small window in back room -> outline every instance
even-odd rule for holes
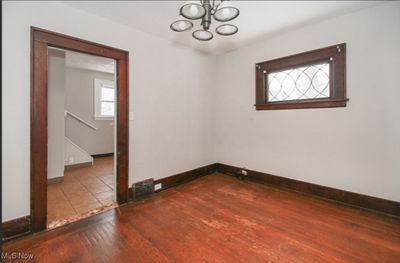
[[[268,102],[279,101],[287,101],[305,99],[329,98],[329,63],[318,63],[302,67],[299,67],[287,70],[280,71],[268,74],[266,79],[268,88],[268,95],[267,93]]]
[[[346,53],[346,44],[337,45],[276,59],[256,64],[256,110],[263,110],[290,109],[315,108],[338,107],[345,107],[348,100],[346,97],[346,81],[345,77],[346,69],[345,65]]]
[[[115,115],[115,85],[113,81],[98,79],[94,79],[94,86],[95,90],[94,94],[95,118],[97,120],[113,120]]]

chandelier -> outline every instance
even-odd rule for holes
[[[207,41],[213,39],[213,34],[209,31],[212,20],[212,16],[217,21],[223,23],[216,27],[215,31],[220,35],[227,36],[232,35],[238,32],[238,28],[234,25],[228,22],[238,17],[239,11],[230,1],[210,0],[202,0],[198,1],[186,1],[180,9],[180,14],[178,18],[171,23],[170,28],[176,32],[183,32],[193,28],[193,23],[189,20],[194,20],[201,19],[201,24],[202,28],[195,30],[191,35],[196,39],[202,41]]]

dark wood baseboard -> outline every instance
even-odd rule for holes
[[[92,166],[94,164],[91,162],[84,162],[86,163],[82,163],[70,165],[65,165],[64,170],[65,171],[72,170],[70,169],[80,168]]]
[[[243,177],[244,179],[268,185],[276,188],[295,191],[301,193],[342,203],[343,204],[387,214],[394,216],[400,216],[400,203],[393,201],[365,195],[328,187],[305,182],[260,172],[246,169],[247,175]],[[155,180],[154,185],[161,183],[162,187],[158,192],[189,182],[198,178],[218,172],[234,176],[239,176],[239,171],[243,168],[217,163],[209,165],[167,177]],[[10,240],[20,236],[25,235],[30,233],[30,215],[2,223],[2,228],[3,240]],[[129,186],[128,193],[129,200],[132,200],[132,188]]]
[[[181,184],[189,182],[200,177],[214,173],[217,171],[217,164],[215,163],[213,164],[212,164],[195,169],[177,174],[163,178],[155,180],[153,185],[156,185],[160,183],[162,184],[162,188],[158,190],[155,190],[155,192],[159,192],[167,189],[173,187],[177,186]],[[132,200],[132,189],[130,186],[128,190],[129,196],[129,200]]]
[[[60,176],[60,177],[51,178],[47,179],[47,183],[48,185],[53,184],[60,183],[64,181],[64,176]]]
[[[208,175],[213,173],[217,171],[217,164],[213,164],[205,166],[199,168],[167,177],[154,181],[154,184],[162,183],[163,188],[155,192],[158,192],[190,181],[191,181],[202,176]],[[26,235],[31,233],[30,228],[30,216],[24,216],[26,217],[19,218],[6,222],[2,223],[2,231],[4,241],[9,241],[17,238],[21,236]],[[132,200],[132,189],[133,188],[129,187],[128,191],[129,199]]]
[[[29,234],[30,232],[30,216],[26,216],[22,217],[5,222],[2,223],[2,240],[5,241],[25,235]]]
[[[314,184],[287,178],[256,171],[245,169],[247,172],[247,176],[242,176],[242,178],[278,188],[291,190],[302,193],[343,203],[347,205],[354,206],[365,209],[400,217],[400,202],[393,201],[347,191]],[[243,168],[222,164],[217,164],[217,171],[229,175],[240,176],[239,172]]]
[[[167,177],[159,179],[154,181],[154,185],[161,183],[162,185],[162,189],[156,191],[156,192],[164,190],[184,183],[191,181],[200,177],[214,173],[217,171],[217,164],[213,164],[205,166],[199,168],[188,171]]]
[[[106,157],[114,156],[114,153],[105,153],[101,154],[97,154],[91,155],[93,158],[97,158]]]

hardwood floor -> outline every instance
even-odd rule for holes
[[[47,225],[50,227],[69,218],[74,217],[78,218],[85,215],[90,211],[103,206],[107,206],[114,203],[114,190],[115,186],[114,165],[113,156],[108,157],[94,158],[94,162],[93,166],[72,169],[65,172],[63,182],[48,185],[47,191],[47,204],[48,208],[47,219]]]
[[[226,175],[214,174],[156,194],[150,198],[134,204],[130,204],[44,233],[5,244],[4,251],[33,253],[36,262],[380,262],[400,262],[400,219],[370,212],[315,198],[272,188],[246,181],[241,181]]]

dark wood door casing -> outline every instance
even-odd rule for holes
[[[117,157],[116,170],[117,184],[116,188],[117,192],[117,202],[120,204],[126,203],[128,199],[128,175],[129,143],[129,121],[128,117],[129,109],[129,89],[128,76],[129,53],[126,51],[91,42],[62,34],[53,32],[35,27],[31,27],[31,126],[30,130],[31,134],[31,208],[31,232],[37,232],[46,229],[47,205],[47,149],[48,137],[47,130],[48,124],[47,113],[48,75],[48,47],[51,46],[88,54],[115,59],[117,64],[117,118],[116,122],[117,130]]]

